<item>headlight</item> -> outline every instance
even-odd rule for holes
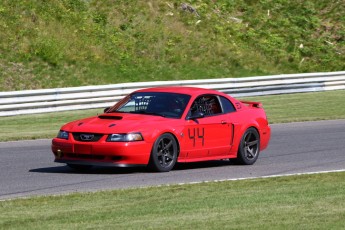
[[[69,133],[65,131],[61,130],[58,132],[57,138],[68,140]]]
[[[141,133],[130,133],[128,134],[113,134],[109,135],[106,141],[111,142],[125,142],[142,141],[143,139]]]

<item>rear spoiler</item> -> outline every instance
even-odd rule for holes
[[[261,102],[257,102],[245,101],[239,101],[244,104],[245,104],[250,107],[259,108],[263,108],[263,106]]]

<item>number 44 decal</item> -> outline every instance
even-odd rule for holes
[[[200,129],[202,128],[191,128],[193,129],[188,129],[188,133],[189,139],[193,140],[193,147],[195,147],[196,143],[196,139],[198,138],[202,140],[202,146],[204,146],[204,128]]]

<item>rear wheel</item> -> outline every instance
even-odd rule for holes
[[[92,168],[92,165],[87,165],[73,164],[69,164],[68,162],[67,166],[69,166],[69,167],[78,171],[84,171],[88,170]]]
[[[251,165],[255,163],[259,155],[260,149],[260,137],[258,131],[254,128],[251,128],[247,129],[242,138],[240,144],[236,161],[240,164],[247,165]]]
[[[176,140],[175,139],[173,135],[168,133],[166,133],[158,137],[154,144],[151,152],[149,166],[152,170],[160,172],[167,172],[171,170],[174,166],[177,160],[178,149]]]

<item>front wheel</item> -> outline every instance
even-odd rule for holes
[[[153,146],[150,157],[149,167],[153,170],[159,172],[167,172],[171,170],[174,166],[177,160],[178,149],[176,140],[175,139],[173,135],[168,133],[166,133],[158,137]]]
[[[254,128],[250,128],[248,129],[247,129],[242,138],[240,143],[237,157],[236,161],[241,164],[246,165],[251,165],[255,163],[259,155],[260,149],[260,137],[257,130]]]

